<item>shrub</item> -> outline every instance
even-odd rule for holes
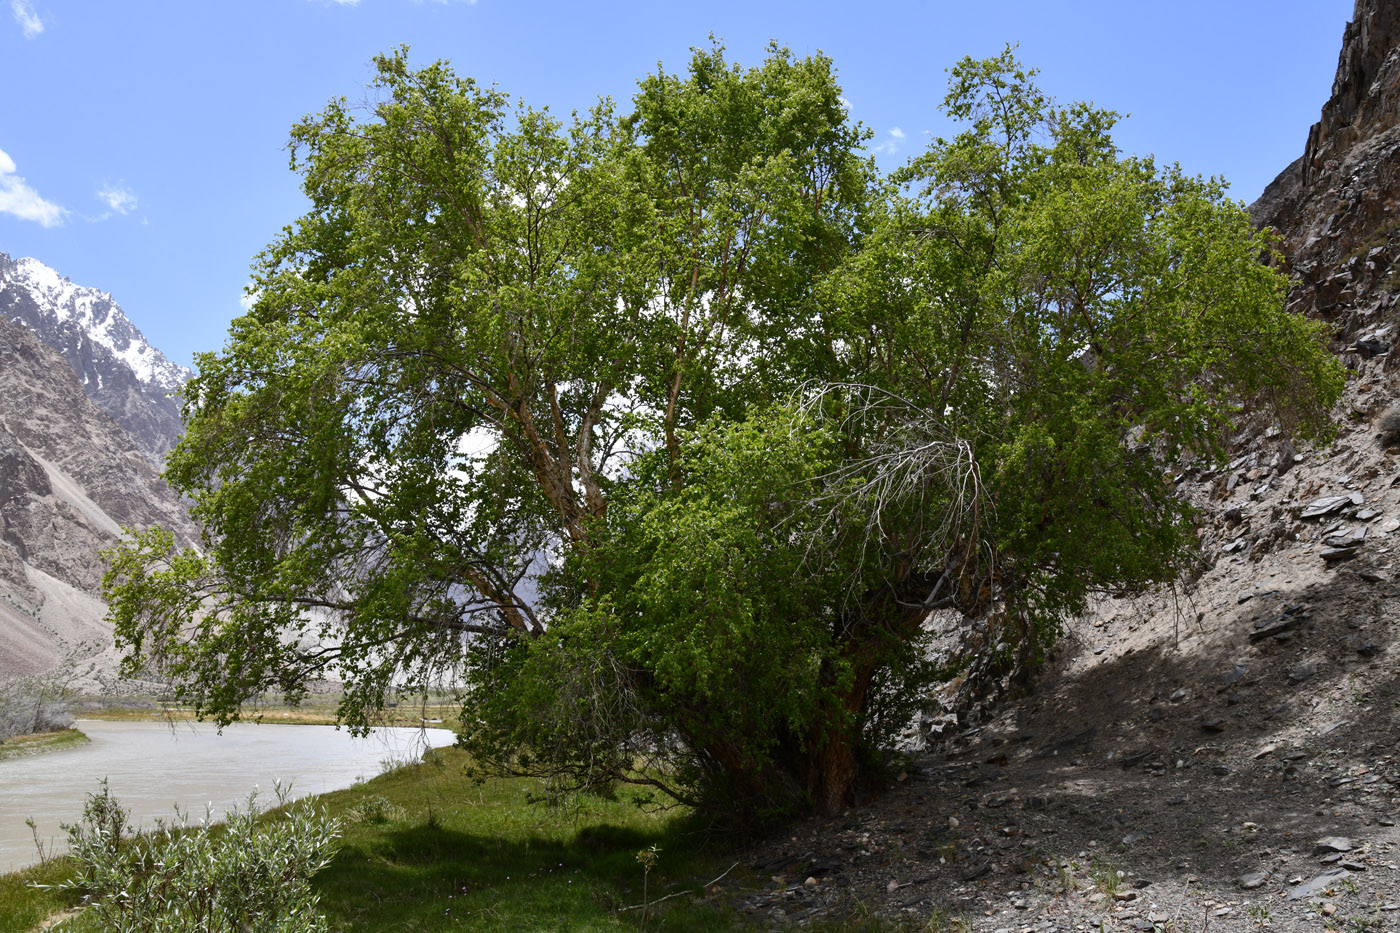
[[[0,742],[19,735],[62,730],[72,726],[71,704],[74,681],[90,672],[91,667],[80,671],[78,657],[89,646],[81,645],[71,651],[51,670],[37,674],[0,680]]]
[[[296,804],[263,819],[255,791],[244,808],[234,808],[222,829],[210,826],[212,813],[197,825],[191,825],[188,814],[177,811],[174,823],[158,822],[156,832],[134,835],[126,821],[128,812],[112,797],[104,779],[98,792],[89,794],[81,821],[65,827],[77,869],[74,877],[60,886],[83,892],[85,907],[72,922],[112,933],[320,933],[329,929],[324,918],[315,911],[317,896],[311,891],[310,878],[333,858],[340,832],[339,824],[307,803]]]
[[[357,824],[377,824],[401,820],[405,818],[405,810],[379,794],[369,794],[349,809],[346,814],[347,821]]]

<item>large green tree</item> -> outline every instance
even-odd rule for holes
[[[893,177],[900,190],[883,202],[869,234],[839,273],[824,282],[825,300],[846,315],[867,424],[862,493],[868,514],[912,500],[917,521],[886,537],[886,551],[956,578],[959,610],[992,623],[976,665],[985,671],[1026,671],[1066,618],[1083,610],[1094,593],[1131,591],[1175,579],[1196,560],[1191,508],[1164,479],[1164,470],[1182,455],[1219,459],[1244,412],[1261,414],[1308,438],[1327,434],[1329,409],[1342,387],[1341,367],[1327,351],[1324,325],[1282,311],[1287,281],[1259,261],[1274,249],[1219,180],[1185,176],[1178,167],[1120,153],[1111,136],[1118,115],[1081,103],[1062,107],[1045,97],[1009,49],[997,58],[963,61],[951,70],[945,110],[968,127],[951,140],[938,140]]]
[[[546,627],[533,578],[574,550],[588,551],[637,452],[657,445],[677,459],[680,433],[710,417],[737,418],[832,362],[812,309],[813,283],[842,260],[869,189],[869,166],[858,154],[862,132],[849,121],[828,59],[798,59],[776,46],[760,68],[740,69],[715,48],[696,51],[683,78],[660,71],[640,81],[633,111],[620,119],[609,102],[567,121],[510,102],[439,63],[415,71],[402,52],[379,59],[368,113],[338,101],[293,128],[290,150],[312,208],[258,258],[251,311],[233,324],[225,351],[203,355],[186,397],[187,432],[165,475],[192,499],[205,532],[205,551],[171,558],[159,533],[142,538],[113,565],[113,616],[134,660],[174,678],[200,707],[226,718],[248,694],[273,685],[295,691],[310,675],[335,672],[352,687],[343,712],[354,721],[377,707],[392,684],[423,683],[458,665],[472,637],[538,636]]]
[[[945,107],[968,126],[882,184],[859,151],[865,134],[848,120],[829,62],[772,49],[763,66],[744,71],[714,49],[696,51],[687,74],[645,77],[627,116],[606,103],[569,121],[519,107],[438,65],[413,71],[402,53],[378,60],[378,103],[364,116],[337,101],[293,130],[293,158],[313,207],[258,260],[254,305],[221,353],[203,356],[187,397],[188,431],[166,475],[195,501],[206,549],[176,554],[167,535],[151,531],[115,555],[109,582],[113,616],[132,665],[158,670],[204,711],[227,720],[252,693],[330,673],[346,681],[345,718],[362,724],[394,689],[465,677],[464,739],[485,762],[551,776],[568,788],[631,780],[747,820],[846,805],[933,676],[921,647],[929,612],[952,611],[981,624],[980,674],[1027,669],[1064,619],[1102,589],[1133,590],[1172,580],[1192,554],[1191,512],[1163,479],[1163,465],[1182,454],[1216,456],[1238,411],[1257,405],[1306,435],[1320,432],[1341,381],[1316,325],[1283,312],[1283,280],[1259,261],[1270,246],[1220,184],[1117,152],[1111,112],[1049,102],[1010,55],[955,66]]]

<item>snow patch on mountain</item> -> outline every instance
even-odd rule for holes
[[[31,258],[13,259],[0,251],[0,318],[25,326],[41,342],[57,352],[70,367],[87,396],[118,423],[147,458],[158,467],[183,433],[180,391],[193,374],[187,368],[175,364],[145,339],[109,292],[76,284],[40,261]]]
[[[24,258],[7,263],[2,261],[10,257],[0,254],[0,292],[9,287],[27,288],[39,300],[40,308],[57,323],[72,323],[85,332],[94,343],[109,350],[115,359],[127,366],[139,381],[162,391],[178,390],[193,375],[189,369],[171,362],[161,351],[150,345],[109,293],[93,288],[78,285],[36,259]]]

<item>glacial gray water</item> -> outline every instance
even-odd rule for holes
[[[131,811],[130,822],[149,829],[156,817],[171,819],[176,805],[199,819],[209,804],[217,820],[232,806],[243,804],[257,785],[261,805],[273,805],[273,781],[290,782],[294,798],[340,789],[380,773],[386,761],[416,760],[426,747],[450,746],[456,736],[445,729],[381,728],[364,738],[352,738],[347,731],[325,726],[233,724],[219,734],[211,724],[116,722],[81,720],[75,725],[92,739],[89,744],[35,756],[0,761],[0,872],[12,871],[38,861],[38,854],[25,818],[33,817],[44,842],[63,852],[66,838],[59,825],[79,819],[87,794],[97,790],[100,779],[107,777],[112,794]]]

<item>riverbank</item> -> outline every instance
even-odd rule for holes
[[[56,754],[0,761],[0,871],[19,870],[37,857],[26,819],[34,820],[43,839],[63,839],[62,825],[80,816],[85,799],[106,778],[112,793],[131,811],[130,823],[146,827],[171,817],[173,805],[200,815],[207,806],[216,818],[244,802],[255,787],[262,787],[264,804],[274,785],[280,783],[296,799],[355,786],[397,764],[418,760],[426,746],[450,745],[457,736],[448,730],[410,728],[382,729],[361,738],[326,725],[258,725],[238,722],[220,731],[210,724],[80,719],[73,724],[89,736],[91,743]]]
[[[0,760],[32,756],[85,744],[91,741],[83,732],[75,728],[17,736],[5,740],[0,746]]]
[[[316,877],[315,886],[332,929],[349,933],[411,928],[418,931],[556,929],[587,931],[624,928],[702,931],[733,929],[734,916],[720,906],[732,883],[747,879],[741,866],[707,891],[705,884],[723,873],[733,860],[706,845],[683,815],[642,810],[637,792],[623,788],[613,800],[578,796],[561,809],[539,803],[544,788],[535,780],[480,777],[465,754],[450,748],[430,752],[423,763],[397,768],[368,782],[316,797],[316,803],[344,822],[343,844],[333,863]],[[0,933],[29,933],[78,902],[71,894],[26,886],[32,881],[50,885],[62,880],[69,870],[61,858],[16,874],[0,876]],[[656,864],[646,876],[636,855],[656,847]],[[663,896],[693,892],[661,902]]]
[[[80,718],[119,722],[158,721],[192,722],[199,721],[194,709],[189,707],[148,703],[136,705],[117,705],[116,701],[105,698],[90,698],[80,705]],[[290,725],[337,725],[341,723],[335,704],[315,703],[298,706],[275,704],[248,711],[240,721],[245,722]],[[389,709],[374,722],[376,726],[409,727],[429,726],[435,728],[456,729],[460,708],[450,704],[433,704]]]

